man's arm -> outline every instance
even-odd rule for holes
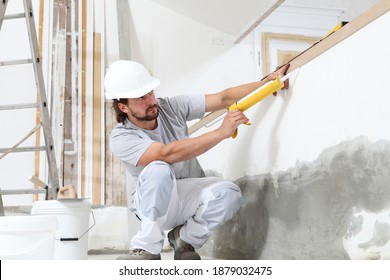
[[[212,94],[206,94],[206,112],[217,111],[228,107],[234,103],[240,100],[252,92],[266,83],[275,79],[277,74],[275,71],[266,77],[261,81],[249,83],[226,89],[218,93]],[[288,69],[289,65],[290,64],[286,64],[286,65],[279,69],[278,74],[285,75]],[[284,88],[288,89],[288,79],[285,83]]]
[[[235,110],[225,116],[225,118],[220,127],[214,130],[197,137],[172,142],[168,144],[164,144],[157,142],[153,143],[145,152],[138,161],[137,166],[145,166],[154,161],[159,160],[164,161],[170,164],[194,158],[204,153],[212,148],[223,140],[230,137],[239,125],[246,123],[249,121],[241,111]]]
[[[197,137],[176,141],[166,144],[155,142],[148,148],[138,161],[137,166],[145,166],[154,161],[159,160],[164,161],[170,164],[194,158],[204,153],[212,148],[223,140],[230,137],[239,125],[247,123],[249,120],[240,110],[234,110],[227,113],[220,127],[214,130]],[[206,112],[218,110],[225,108],[238,101],[267,82],[275,79],[277,73],[272,73],[261,81],[250,83],[227,89],[219,93],[206,95]],[[287,72],[289,66],[288,64],[277,71],[283,74]],[[285,88],[288,88],[288,83],[285,83]]]

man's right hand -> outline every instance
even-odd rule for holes
[[[226,115],[219,129],[223,134],[225,138],[227,138],[231,137],[239,125],[248,123],[250,121],[249,120],[240,110],[236,109],[235,110],[229,111]]]

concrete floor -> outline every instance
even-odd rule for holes
[[[114,260],[121,254],[105,254],[99,253],[97,254],[89,254],[87,259],[90,260]],[[171,249],[171,251],[166,251],[168,250],[161,252],[161,256],[162,260],[174,260],[174,253]],[[201,256],[201,259],[204,260],[216,260],[213,258]]]

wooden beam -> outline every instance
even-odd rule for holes
[[[43,62],[42,55],[43,33],[44,15],[44,0],[40,0],[39,5],[39,14],[38,35],[38,41],[41,60]],[[36,151],[34,155],[34,177],[35,177],[39,178],[40,170],[40,152]],[[38,129],[35,134],[35,146],[40,146],[41,130],[42,129]],[[36,124],[40,123],[40,119],[41,120],[39,107],[37,107],[35,116]],[[34,194],[33,197],[33,201],[37,201],[39,199],[38,194]],[[34,189],[38,189],[40,187],[36,184],[34,184]],[[39,98],[37,95],[37,102],[39,102]]]
[[[92,159],[93,157],[92,168],[92,203],[95,205],[102,205],[101,197],[101,193],[102,183],[101,185],[102,171],[101,165],[102,161],[101,145],[102,125],[101,121],[102,113],[102,103],[101,99],[102,95],[101,84],[101,33],[94,33],[94,56],[93,79],[93,144],[92,148],[93,152]]]
[[[188,129],[188,133],[189,135],[200,129],[204,127],[207,127],[210,123],[218,118],[227,112],[227,109],[224,109],[216,111],[210,113],[204,117],[199,121],[194,124]]]
[[[51,77],[51,86],[50,91],[52,96],[51,101],[51,116],[53,137],[55,141],[54,144],[54,148],[59,171],[59,183],[61,187],[63,185],[64,175],[63,157],[64,153],[64,99],[66,83],[66,41],[67,1],[69,0],[54,0],[53,3],[52,38],[51,53],[52,58]]]
[[[87,20],[87,0],[82,0],[82,56],[81,61],[82,67],[81,80],[82,78],[81,85],[82,88],[81,91],[81,134],[81,183],[80,181],[81,197],[84,198],[85,196],[85,188],[86,156],[86,44],[87,38],[86,34]]]
[[[64,143],[63,168],[64,175],[63,186],[70,185],[79,186],[78,166],[79,166],[78,160],[80,152],[77,144],[78,142],[78,118],[79,120],[78,100],[79,90],[78,85],[79,59],[78,55],[79,45],[79,34],[78,30],[79,24],[79,10],[78,1],[74,0],[68,0],[67,3],[66,26],[66,56],[65,75],[64,108],[64,130],[63,139]]]
[[[124,165],[120,161],[118,157],[114,156],[108,145],[105,145],[105,159],[104,157],[105,165],[104,172],[105,176],[104,191],[104,204],[106,205],[127,206],[127,195],[126,172]],[[131,60],[130,37],[131,15],[128,0],[116,0],[117,8],[119,55],[119,59]],[[117,124],[115,115],[112,109],[112,100],[106,100],[105,105],[105,139],[106,143],[109,143],[110,134],[112,130]]]
[[[109,147],[109,145],[105,145],[105,183],[104,187],[105,191],[105,199],[104,203],[107,207],[107,205],[123,206],[127,206],[127,194],[126,173],[125,166],[120,161],[112,152]],[[117,124],[114,111],[112,108],[112,100],[105,102],[105,113],[106,117],[105,132],[106,143],[109,143],[110,134],[113,129]]]

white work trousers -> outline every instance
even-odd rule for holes
[[[154,254],[161,253],[164,241],[164,230],[168,230],[180,225],[183,225],[180,231],[180,238],[197,249],[203,245],[218,226],[231,219],[243,204],[243,199],[240,188],[233,183],[216,177],[194,178],[176,180],[174,172],[170,165],[161,161],[154,161],[144,168],[138,179],[136,191],[133,198],[133,205],[131,210],[141,219],[141,230],[131,239],[131,247],[143,249]]]

